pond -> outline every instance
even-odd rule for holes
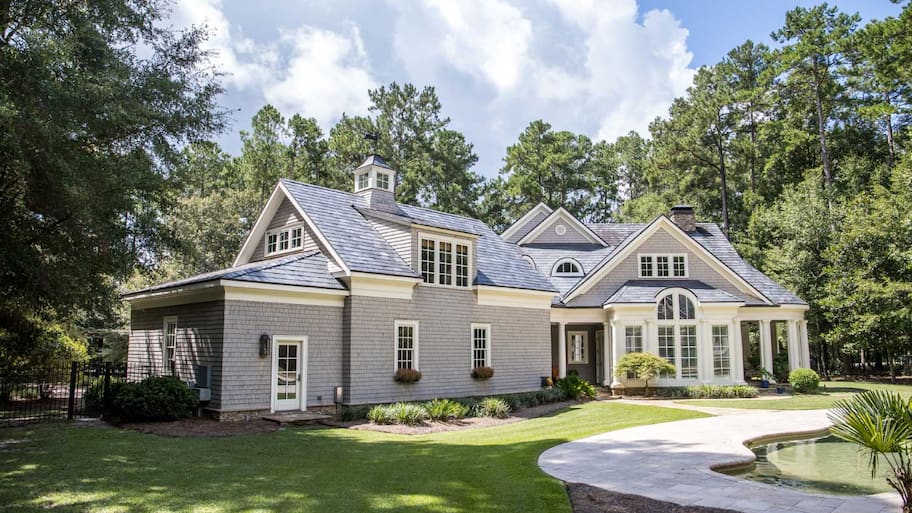
[[[892,491],[883,476],[887,468],[885,464],[878,467],[878,477],[872,479],[866,456],[859,452],[857,445],[830,435],[812,439],[766,442],[751,447],[757,458],[755,464],[749,467],[719,470],[723,473],[764,483],[808,492],[835,495],[864,495]]]

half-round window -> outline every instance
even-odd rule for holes
[[[537,269],[537,267],[534,261],[531,257],[527,255],[523,255],[522,258],[532,269]]]
[[[571,258],[567,258],[557,261],[552,269],[552,276],[582,276],[583,272],[582,266],[575,260]]]
[[[682,294],[668,294],[660,299],[657,306],[657,320],[694,320],[696,317],[696,311],[695,306],[691,299]]]

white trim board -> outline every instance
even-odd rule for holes
[[[577,219],[562,207],[559,207],[537,226],[523,237],[515,244],[520,245],[532,242],[547,229],[555,223],[561,220],[571,226],[574,230],[578,232],[585,238],[594,244],[602,245],[603,247],[608,245],[588,227]]]
[[[297,342],[301,344],[301,350],[299,356],[299,367],[302,373],[299,390],[300,392],[299,411],[306,411],[307,407],[308,351],[308,337],[304,335],[287,336],[285,335],[273,335],[270,349],[272,362],[270,376],[270,412],[275,414],[276,394],[276,385],[277,359],[278,358],[277,349],[278,341]],[[295,411],[293,410],[282,410],[285,411]]]
[[[664,215],[660,215],[648,225],[631,241],[620,251],[616,253],[608,260],[601,263],[598,267],[571,289],[563,299],[566,303],[585,293],[601,280],[621,262],[636,252],[641,245],[660,229],[665,229],[674,239],[687,248],[717,273],[725,278],[741,291],[757,297],[771,304],[768,298],[700,244],[695,241],[680,228]]]
[[[553,210],[542,202],[540,202],[520,218],[512,224],[501,234],[501,238],[505,240],[511,237],[521,228],[531,221],[531,219],[539,213],[543,213],[547,216],[551,214]]]

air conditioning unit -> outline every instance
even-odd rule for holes
[[[200,402],[207,402],[211,400],[211,390],[210,386],[211,380],[211,367],[201,365],[196,367],[196,374],[195,372],[196,381],[191,388],[198,394]]]

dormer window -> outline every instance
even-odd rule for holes
[[[470,286],[470,259],[469,246],[467,242],[421,234],[420,239],[420,260],[422,280],[425,284],[463,288]]]
[[[376,173],[377,188],[385,190],[389,190],[389,184],[390,186],[389,180],[390,178],[388,174],[384,173]]]
[[[680,254],[660,254],[656,255],[639,255],[639,278],[685,278],[688,276],[686,255]]]
[[[357,180],[357,189],[360,190],[368,188],[369,184],[369,173],[363,173],[358,175]]]
[[[297,250],[303,248],[304,237],[303,230],[303,226],[295,226],[285,227],[267,232],[265,254],[268,256],[280,254]]]
[[[573,277],[583,276],[583,269],[579,262],[571,258],[564,258],[555,263],[554,267],[552,269],[552,276]]]

